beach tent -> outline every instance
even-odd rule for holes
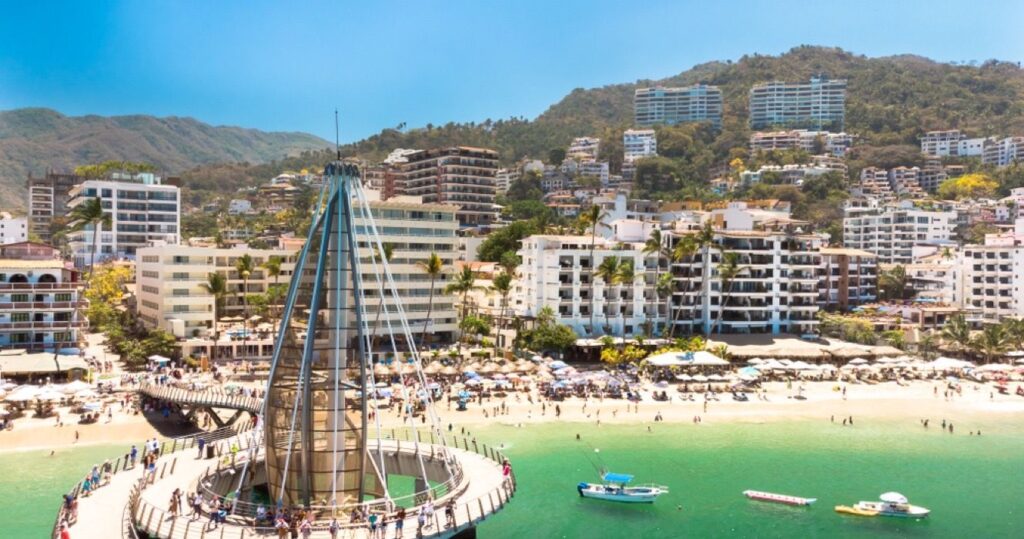
[[[926,367],[935,370],[962,369],[969,368],[973,368],[974,364],[967,361],[946,357],[941,357],[925,364]]]
[[[164,356],[158,355],[152,355],[148,357],[149,362],[160,364],[169,363],[171,359]]]
[[[667,352],[649,357],[646,360],[649,365],[657,367],[676,366],[680,366],[684,364],[683,360],[680,358],[681,354],[680,352]]]

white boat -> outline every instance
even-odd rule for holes
[[[604,473],[601,477],[604,483],[592,483],[582,482],[578,484],[577,491],[581,497],[628,503],[653,503],[657,497],[668,492],[668,487],[657,485],[626,486],[633,478],[632,474]]]
[[[748,498],[754,500],[798,506],[808,506],[814,503],[818,499],[814,498],[806,498],[788,495],[759,491],[751,490],[747,490],[742,493]]]
[[[926,508],[909,504],[908,499],[903,495],[897,492],[888,492],[880,495],[880,501],[860,501],[852,507],[840,506],[835,507],[837,512],[866,516],[882,516],[908,518],[925,518],[930,514],[930,510]]]

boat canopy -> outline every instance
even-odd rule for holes
[[[880,495],[880,500],[884,502],[898,504],[907,504],[908,500],[905,496],[897,492],[887,492]]]
[[[631,481],[634,477],[633,475],[608,472],[602,475],[602,480],[615,483],[627,483]]]

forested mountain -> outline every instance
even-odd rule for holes
[[[772,80],[801,81],[815,74],[848,79],[847,130],[857,135],[862,155],[876,153],[877,148],[892,147],[904,154],[922,132],[935,129],[960,128],[972,135],[1024,134],[1024,71],[1016,64],[990,60],[976,65],[952,65],[910,55],[870,58],[834,48],[801,46],[779,56],[750,55],[734,61],[704,63],[670,78],[575,90],[532,121],[519,118],[463,124],[456,123],[405,130],[390,129],[343,148],[343,152],[376,161],[396,147],[421,148],[460,144],[497,148],[506,164],[524,157],[547,159],[549,150],[566,147],[573,137],[587,135],[602,137],[602,153],[615,164],[621,157],[621,132],[632,125],[632,94],[637,87],[653,85],[684,85],[702,82],[722,87],[725,112],[723,131],[717,133],[691,125],[663,134],[676,139],[670,147],[659,142],[659,147],[673,153],[680,185],[704,181],[707,168],[744,155],[749,133],[747,126],[747,94],[752,84]],[[192,186],[200,189],[250,184],[283,170],[319,166],[333,157],[330,151],[255,167],[224,166],[200,167],[186,175]]]
[[[866,162],[885,155],[896,164],[916,158],[917,135],[932,129],[959,128],[974,136],[1024,134],[1024,71],[1016,64],[988,61],[975,65],[946,64],[911,55],[871,58],[832,48],[801,46],[779,56],[749,55],[738,60],[704,63],[670,78],[575,90],[535,119],[518,118],[397,130],[391,128],[343,148],[343,153],[378,161],[394,148],[424,148],[460,144],[496,148],[506,164],[524,157],[547,159],[550,150],[566,147],[574,136],[601,136],[603,153],[615,169],[621,157],[621,132],[631,126],[633,89],[654,84],[683,85],[701,82],[721,86],[726,104],[723,128],[719,133],[698,125],[664,128],[659,131],[659,150],[669,158],[659,163],[669,181],[657,186],[641,186],[641,191],[682,196],[702,186],[709,168],[747,155],[747,93],[754,83],[772,80],[800,81],[816,74],[848,79],[846,130],[858,136],[854,161]],[[47,110],[33,115],[18,110],[18,116],[40,116],[34,120],[21,122],[20,130],[38,131],[52,145],[28,146],[32,138],[21,136],[10,140],[11,113],[0,113],[0,189],[23,182],[24,170],[118,158],[153,162],[183,176],[193,201],[215,193],[225,193],[261,182],[283,171],[320,167],[334,157],[334,151],[313,149],[330,145],[314,136],[295,134],[271,134],[233,128],[213,128],[192,120],[139,117],[69,119]],[[97,122],[92,130],[76,129],[74,135],[60,136],[62,123],[73,120]],[[270,158],[278,159],[262,164],[245,164]],[[144,133],[127,137],[131,127]],[[180,130],[171,124],[185,124],[193,128]]]
[[[312,149],[321,149],[331,144],[310,134],[270,132],[234,127],[212,126],[190,118],[170,117],[162,118],[140,115],[107,117],[95,116],[68,117],[50,109],[34,108],[0,111],[0,209],[24,209],[26,202],[24,183],[28,174],[41,175],[49,168],[70,170],[79,165],[112,160],[119,160],[150,163],[169,174],[176,174],[200,164],[230,162],[259,163]]]

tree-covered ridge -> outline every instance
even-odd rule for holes
[[[26,202],[25,181],[28,174],[43,175],[48,169],[69,170],[81,165],[90,165],[107,161],[151,162],[163,175],[175,175],[200,164],[231,162],[259,163],[308,150],[326,148],[329,143],[315,136],[303,133],[280,133],[233,127],[209,125],[190,118],[135,115],[106,117],[93,115],[73,117],[49,109],[27,108],[0,112],[0,206],[4,209],[24,209]]]

